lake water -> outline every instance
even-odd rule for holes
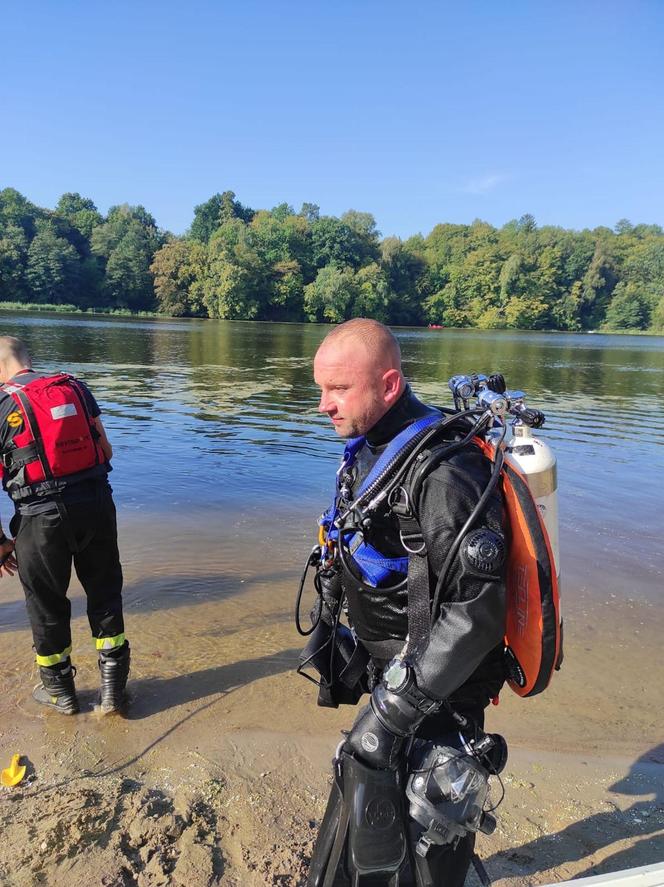
[[[317,515],[327,506],[342,445],[325,417],[317,415],[318,393],[311,377],[311,358],[327,330],[324,326],[172,320],[133,320],[55,315],[0,314],[0,332],[25,338],[41,370],[67,369],[87,381],[98,398],[115,452],[112,481],[118,506],[127,629],[132,645],[132,729],[116,728],[112,739],[118,755],[159,741],[186,722],[195,699],[204,709],[235,685],[244,687],[234,702],[218,703],[223,730],[333,731],[350,722],[352,712],[315,709],[313,688],[292,673],[301,641],[293,627],[293,599],[302,564],[315,540]],[[414,390],[431,403],[451,404],[446,379],[457,372],[503,372],[510,387],[523,389],[548,418],[541,434],[558,454],[563,608],[565,615],[565,666],[548,692],[525,704],[507,692],[491,723],[514,739],[537,747],[640,754],[660,742],[664,679],[662,578],[664,555],[661,510],[664,461],[664,338],[617,336],[402,329],[397,331]],[[28,623],[17,578],[0,581],[0,635],[6,668],[0,690],[0,722],[15,724],[18,744],[36,742],[44,714],[28,701],[33,680]],[[92,705],[98,681],[82,592],[75,579],[72,586],[73,640],[79,685]],[[218,728],[198,716],[190,740]],[[83,721],[98,743],[108,741],[107,728]],[[0,509],[6,526],[12,505],[7,499]],[[186,740],[176,731],[176,749]]]
[[[66,369],[87,381],[100,403],[115,452],[112,480],[119,511],[128,610],[160,612],[167,623],[167,614],[189,604],[237,599],[232,618],[254,626],[268,615],[255,601],[271,595],[268,611],[276,622],[290,619],[290,593],[301,563],[314,541],[314,520],[327,504],[341,446],[326,417],[317,415],[318,395],[311,376],[311,358],[327,330],[325,326],[188,320],[142,320],[50,315],[5,314],[0,317],[0,331],[26,339],[40,370]],[[447,378],[457,372],[503,372],[510,387],[523,389],[548,418],[541,435],[555,449],[559,463],[562,574],[567,609],[585,605],[593,598],[647,601],[657,606],[661,594],[664,553],[661,512],[664,460],[664,338],[598,335],[398,329],[407,375],[423,400],[450,405]],[[4,628],[26,624],[19,595],[15,606],[2,608]],[[208,619],[213,611],[205,606],[200,618]]]

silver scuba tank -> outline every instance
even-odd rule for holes
[[[540,439],[534,436],[530,427],[517,418],[511,425],[512,435],[504,447],[505,459],[524,474],[547,531],[553,555],[557,577],[560,578],[558,500],[557,491],[557,460],[550,446]]]

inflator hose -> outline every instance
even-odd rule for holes
[[[431,612],[432,622],[436,618],[440,601],[440,595],[452,562],[456,555],[463,539],[483,511],[490,496],[500,479],[504,456],[502,449],[498,448],[496,452],[496,456],[492,473],[487,485],[475,507],[462,527],[449,550],[436,584]]]

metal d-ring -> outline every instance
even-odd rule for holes
[[[406,552],[410,555],[418,555],[423,554],[426,550],[426,542],[422,536],[422,543],[419,548],[415,549],[409,547],[406,543],[404,539],[403,533],[400,529],[400,540]]]

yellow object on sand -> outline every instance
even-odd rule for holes
[[[4,786],[14,786],[21,782],[24,777],[26,770],[26,765],[19,766],[20,757],[19,753],[12,756],[11,762],[8,768],[2,770],[0,774],[0,780]]]

